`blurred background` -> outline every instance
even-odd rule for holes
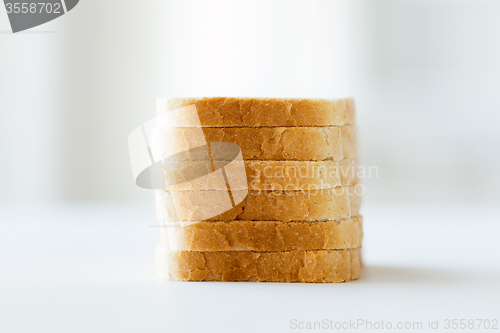
[[[152,192],[135,187],[128,156],[127,137],[134,128],[155,115],[155,97],[196,96],[356,97],[362,165],[378,166],[378,176],[363,180],[367,188],[364,202],[471,202],[491,204],[499,201],[500,129],[500,64],[500,1],[418,0],[280,1],[166,1],[82,0],[76,8],[63,17],[23,33],[11,34],[6,11],[0,7],[0,201],[16,202],[101,201],[151,202]]]

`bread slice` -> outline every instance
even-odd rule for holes
[[[238,128],[234,127],[218,128],[213,127],[195,128],[186,128],[182,127],[165,129],[159,127],[151,136],[151,147],[155,160],[163,159],[179,151],[191,149],[198,147],[202,144],[198,139],[193,139],[204,135],[206,142],[227,142],[237,144],[241,149],[243,160],[284,160],[307,161],[323,161],[328,160],[339,161],[345,158],[356,158],[355,135],[354,127],[347,125],[343,126],[315,127],[246,127]],[[215,160],[232,160],[234,156],[232,150],[226,157],[223,153]],[[343,134],[347,136],[343,141]],[[202,130],[203,134],[197,132]]]
[[[340,186],[354,185],[358,184],[359,180],[357,176],[356,163],[354,159],[337,162],[333,161],[245,161],[245,166],[249,189],[254,190],[290,191],[299,190],[311,190],[333,188]]]
[[[346,118],[345,124],[348,124],[355,125],[355,103],[354,98],[345,98]]]
[[[358,249],[305,251],[269,252],[235,251],[223,252],[206,252],[172,251],[158,244],[156,253],[158,271],[162,279],[181,281],[243,281],[266,282],[298,282],[329,283],[344,282],[359,278],[360,269]]]
[[[204,127],[275,127],[308,126],[326,126],[350,124],[354,124],[354,98],[327,99],[289,99],[267,98],[233,98],[215,97],[213,98],[185,98],[159,99],[157,105],[158,116],[174,110],[174,115],[182,113],[183,109],[190,106],[194,107],[200,121],[196,120],[195,127],[199,123]],[[192,126],[188,121],[184,126]]]
[[[338,162],[338,168],[340,177],[340,181],[343,186],[355,185],[359,184],[358,166],[357,159],[344,159]]]
[[[310,222],[292,222],[258,221],[203,222],[166,222],[161,228],[161,244],[170,250],[189,251],[280,251],[303,250],[345,249],[361,247],[363,234],[362,227],[362,216],[338,221]]]
[[[355,160],[343,160],[339,162],[329,161],[256,161],[232,162],[243,164],[246,172],[246,181],[237,182],[233,181],[229,187],[233,190],[241,190],[247,188],[251,190],[291,191],[298,190],[311,190],[333,188],[344,185],[357,185],[358,180]],[[175,184],[176,190],[227,190],[226,182],[214,183],[208,175],[214,172],[213,167],[217,170],[226,166],[228,161],[190,161],[186,162],[169,162],[168,166],[163,167],[164,176],[167,184]],[[232,171],[225,169],[226,174]],[[232,172],[235,176],[237,172]]]
[[[359,189],[353,186],[307,191],[249,191],[247,195],[242,202],[231,208],[231,202],[228,207],[222,196],[228,192],[220,191],[173,191],[155,190],[155,196],[156,216],[163,221],[174,221],[197,222],[205,220],[214,221],[248,220],[257,221],[324,221],[344,219],[359,215],[360,197]],[[207,209],[223,212],[210,218],[206,217]],[[233,197],[238,196],[239,191],[230,191]],[[222,205],[226,205],[227,209],[217,209]]]
[[[343,154],[343,159],[357,159],[357,149],[356,130],[354,126],[350,125],[346,125],[341,127],[341,131],[343,150],[342,148]]]

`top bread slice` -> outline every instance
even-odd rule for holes
[[[201,122],[201,127],[299,127],[304,126],[309,127],[354,124],[355,110],[353,98],[327,99],[295,99],[273,98],[241,98],[214,97],[210,98],[187,98],[157,99],[157,115],[164,115],[170,112],[175,117],[187,110],[190,115],[198,113],[199,123],[191,118],[181,116],[183,124],[179,124],[179,127],[199,127]]]

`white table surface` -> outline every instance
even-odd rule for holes
[[[445,319],[500,319],[500,228],[499,219],[500,209],[493,206],[472,206],[456,204],[429,206],[422,204],[378,205],[366,203],[363,208],[365,219],[365,239],[363,253],[366,266],[359,281],[341,284],[223,283],[184,283],[160,281],[155,273],[154,248],[159,239],[158,229],[150,226],[155,224],[152,205],[102,204],[75,204],[31,207],[1,204],[0,212],[0,332],[269,332],[312,331],[293,327],[299,323],[330,321],[334,323],[360,319],[387,324],[422,322],[426,332],[429,321],[439,320],[439,331],[445,331]],[[356,331],[365,331],[365,327],[360,325]]]

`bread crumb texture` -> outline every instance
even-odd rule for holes
[[[173,191],[155,190],[156,217],[161,221],[181,221],[186,222],[217,221],[245,220],[256,221],[282,221],[286,222],[297,221],[330,221],[354,217],[359,215],[361,199],[359,189],[355,186],[333,188],[307,191],[250,191],[242,202],[221,214],[209,219],[201,218],[207,203],[198,201],[192,200],[193,194],[202,192],[188,191]],[[179,220],[179,211],[183,217],[188,215],[189,219]],[[175,196],[178,204],[174,204],[173,196]],[[217,201],[209,204],[216,205]]]
[[[329,100],[325,99],[296,99],[274,98],[240,98],[215,97],[211,98],[175,98],[166,100],[165,107],[158,109],[158,115],[170,111],[178,111],[184,107],[195,106],[202,127],[241,127],[245,126],[260,127],[313,126],[326,126],[350,124],[354,124],[355,114],[354,98],[342,98]]]
[[[358,249],[327,250],[311,251],[263,252],[263,253],[247,251],[208,252],[171,251],[158,244],[157,251],[157,262],[160,275],[163,279],[181,281],[243,281],[266,282],[293,282],[332,283],[345,282],[359,278],[360,267]]]
[[[345,249],[361,247],[363,235],[362,228],[362,216],[338,221],[312,222],[292,222],[258,221],[205,222],[186,223],[182,222],[165,224],[161,229],[161,244],[171,250],[194,251],[282,251],[305,250]]]

